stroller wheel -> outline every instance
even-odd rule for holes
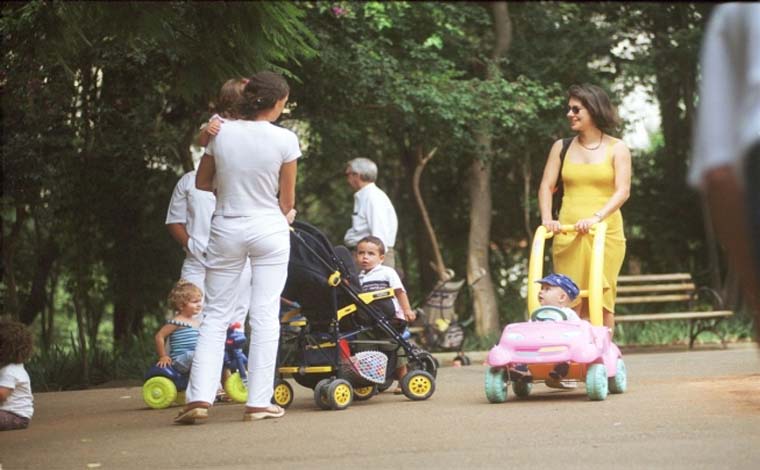
[[[292,387],[288,382],[282,379],[278,379],[275,384],[273,394],[272,403],[278,405],[283,408],[288,408],[294,399],[294,395]]]
[[[327,398],[327,388],[332,380],[328,378],[329,379],[323,379],[318,382],[314,389],[314,398],[315,402],[320,409],[326,410],[330,409],[330,404]]]
[[[469,357],[465,354],[461,352],[460,351],[454,359],[454,361],[459,361],[462,366],[467,366],[471,365],[471,361]]]
[[[356,388],[354,390],[354,398],[358,401],[362,401],[370,399],[373,396],[378,393],[378,385],[369,385],[371,386]]]
[[[435,391],[435,380],[431,373],[423,370],[416,370],[408,372],[401,381],[402,391],[407,398],[417,401],[421,400],[425,400],[431,396]]]
[[[333,410],[342,410],[350,406],[353,400],[353,389],[350,383],[343,379],[336,379],[330,383],[327,387],[328,402]]]

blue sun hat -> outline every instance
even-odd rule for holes
[[[572,301],[576,298],[580,292],[580,290],[573,280],[565,275],[556,273],[552,273],[537,281],[537,283],[560,287],[568,296]]]

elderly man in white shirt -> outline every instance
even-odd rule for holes
[[[702,77],[699,96],[699,105],[693,140],[693,156],[687,182],[704,193],[717,234],[738,274],[745,294],[756,311],[756,324],[760,336],[760,285],[758,280],[760,267],[760,199],[757,188],[760,165],[760,3],[731,3],[719,5],[714,9],[706,30],[701,55]]]
[[[347,163],[345,174],[349,185],[355,190],[354,197],[354,205],[352,217],[352,226],[347,231],[344,237],[344,242],[347,247],[354,249],[359,241],[366,236],[375,236],[382,240],[386,247],[386,252],[383,264],[390,267],[395,268],[395,253],[393,249],[396,239],[398,224],[397,216],[393,205],[385,192],[375,185],[378,171],[376,165],[372,160],[365,158],[356,158]]]

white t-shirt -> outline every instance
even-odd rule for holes
[[[208,243],[211,219],[216,205],[216,199],[213,193],[208,191],[198,190],[195,186],[196,171],[194,170],[182,176],[175,186],[167,211],[166,224],[178,223],[184,224],[191,239],[188,243],[190,254],[200,259],[201,254],[205,249]]]
[[[705,173],[715,168],[731,164],[740,176],[743,171],[742,161],[753,144],[760,142],[760,3],[729,3],[715,7],[705,32],[701,55],[702,75],[699,97],[700,101],[693,136],[693,158],[688,175],[688,183],[694,187],[701,187]]]
[[[214,157],[217,186],[216,208],[214,215],[230,217],[255,216],[281,212],[277,195],[279,188],[279,178],[281,166],[300,157],[301,153],[297,135],[291,131],[274,125],[267,121],[253,121],[238,120],[225,122],[218,134],[209,142],[205,153]]]
[[[376,291],[391,288],[394,290],[400,289],[406,292],[398,274],[393,268],[380,264],[368,271],[361,271],[358,276],[363,291]],[[404,320],[405,316],[396,297],[392,298],[397,318]]]
[[[11,393],[5,401],[0,404],[0,410],[8,411],[25,418],[31,418],[33,414],[33,398],[29,375],[22,364],[15,363],[7,365],[0,369],[0,387],[12,389]]]
[[[350,247],[355,247],[362,238],[372,235],[381,239],[388,249],[395,246],[398,225],[397,216],[392,203],[384,191],[379,188],[373,183],[369,183],[354,194],[354,205],[352,217],[352,226],[346,233],[344,237],[345,244]]]

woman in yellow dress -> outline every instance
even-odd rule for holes
[[[618,126],[619,118],[606,93],[596,85],[572,85],[567,92],[569,96],[567,117],[572,131],[576,133],[568,149],[563,164],[560,160],[562,140],[556,141],[550,150],[539,189],[539,202],[542,224],[555,233],[552,248],[554,272],[561,273],[573,279],[581,289],[587,289],[591,254],[591,237],[584,236],[592,225],[603,220],[608,224],[606,239],[604,266],[603,322],[613,333],[617,277],[622,266],[626,245],[620,208],[630,196],[631,160],[630,151],[623,141],[608,134]],[[564,190],[558,221],[552,217],[552,195],[561,173]],[[587,298],[576,305],[580,317],[589,319]],[[561,224],[572,224],[577,229],[576,233],[560,233]]]

